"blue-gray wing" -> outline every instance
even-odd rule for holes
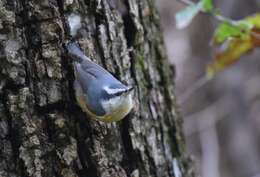
[[[84,89],[88,90],[88,86],[91,84],[95,83],[97,79],[96,75],[92,72],[90,70],[83,68],[81,64],[76,62],[72,65],[74,65],[75,76],[76,78]]]
[[[97,114],[95,115],[101,116],[105,115],[105,112],[101,104],[99,96],[101,95],[102,90],[100,86],[97,84],[99,83],[98,78],[95,72],[93,69],[84,67],[82,67],[82,64],[78,63],[74,63],[76,78],[78,80],[79,84],[80,85],[84,95],[87,107],[89,108],[91,112]]]
[[[82,69],[86,71],[94,76],[98,79],[103,79],[105,77],[113,77],[109,72],[99,65],[95,63],[90,60],[86,60],[82,61],[81,65]]]

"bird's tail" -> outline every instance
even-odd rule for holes
[[[65,46],[68,56],[74,60],[81,63],[84,60],[90,60],[83,52],[80,48],[78,44],[75,42],[67,42],[69,43],[65,44]]]

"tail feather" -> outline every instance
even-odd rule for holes
[[[75,42],[70,42],[66,44],[65,47],[69,56],[74,60],[81,63],[84,60],[90,60],[83,52],[80,48],[78,44]]]

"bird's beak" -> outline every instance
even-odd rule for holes
[[[127,92],[132,92],[130,91],[134,90],[134,87],[132,86],[128,86]]]

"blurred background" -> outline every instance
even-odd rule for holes
[[[256,49],[247,55],[242,57],[237,63],[220,73],[213,79],[197,90],[184,102],[179,102],[184,120],[184,127],[188,151],[193,157],[196,163],[196,167],[199,174],[203,177],[260,177],[260,49]],[[201,77],[203,77],[206,65],[212,60],[212,49],[210,45],[211,37],[218,22],[212,17],[205,14],[201,14],[195,18],[191,24],[184,30],[177,30],[175,27],[175,13],[186,6],[175,0],[157,0],[157,4],[161,17],[161,25],[164,32],[164,37],[169,58],[171,62],[176,68],[176,76],[175,80],[178,100],[182,100],[186,90],[192,88]],[[240,19],[244,17],[260,11],[260,0],[214,0],[215,6],[219,8],[224,16],[234,19]]]

